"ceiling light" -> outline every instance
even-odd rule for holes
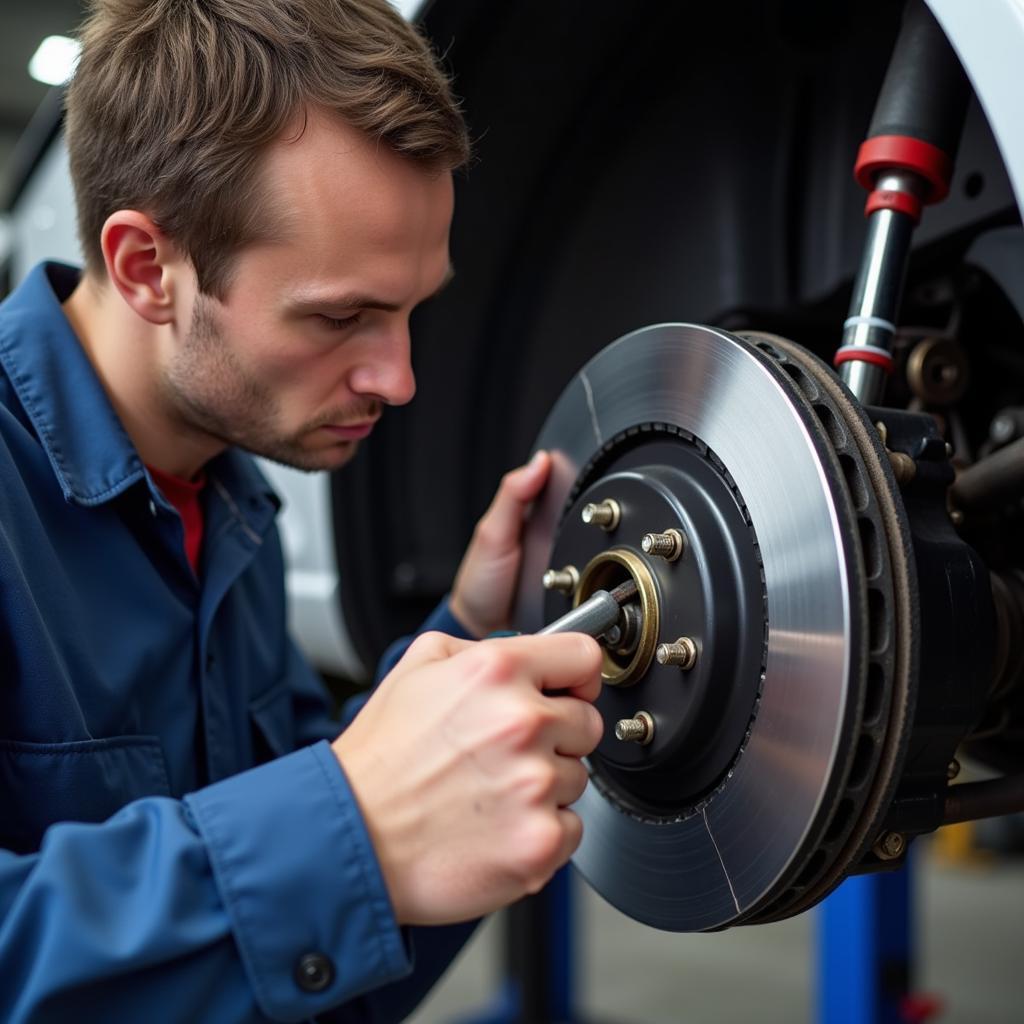
[[[36,80],[49,85],[60,85],[67,81],[73,73],[80,51],[80,42],[65,36],[56,35],[45,37],[28,63],[28,72]]]

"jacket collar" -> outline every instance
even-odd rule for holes
[[[93,367],[60,306],[79,283],[80,270],[60,263],[38,264],[0,307],[0,362],[35,429],[67,501],[86,506],[103,504],[138,482],[149,479],[141,459],[108,398]],[[250,458],[235,450],[228,450],[210,462],[213,470],[240,506],[266,502],[275,512],[280,502]]]

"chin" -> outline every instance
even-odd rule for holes
[[[252,451],[259,456],[294,469],[306,472],[331,471],[340,469],[352,459],[358,449],[358,441],[345,441],[320,450],[309,450],[294,446],[281,447],[270,450]]]

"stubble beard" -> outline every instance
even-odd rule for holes
[[[306,425],[293,435],[283,436],[276,430],[277,404],[271,389],[244,371],[219,327],[208,299],[198,295],[189,328],[182,345],[164,375],[162,382],[165,400],[185,428],[278,463],[307,472],[339,468],[355,454],[357,442],[336,446],[324,452],[303,448],[302,439],[318,427],[336,421],[342,416]]]

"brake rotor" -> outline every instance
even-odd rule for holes
[[[629,334],[598,354],[566,387],[536,441],[553,455],[552,478],[528,525],[517,610],[518,627],[533,632],[596,589],[633,578],[647,598],[630,647],[606,650],[601,709],[606,736],[589,760],[590,784],[575,808],[584,822],[584,838],[573,862],[595,889],[631,918],[674,932],[704,930],[786,916],[821,898],[870,845],[903,756],[913,652],[904,643],[914,581],[907,560],[905,519],[885,453],[862,410],[814,357],[779,338],[733,335],[697,325],[658,325]],[[617,740],[614,725],[643,711],[654,728],[646,743]],[[580,581],[571,593],[542,590],[545,570],[570,566]],[[657,645],[686,640],[692,663],[661,663],[651,655]],[[658,557],[643,537],[676,533],[682,542],[675,558]],[[610,502],[616,514],[597,526],[582,509]]]

